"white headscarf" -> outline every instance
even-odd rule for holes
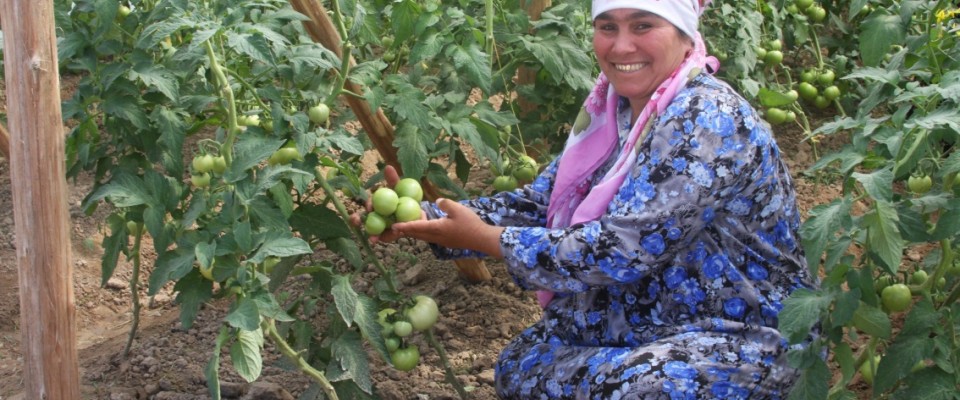
[[[594,0],[592,4],[592,18],[595,19],[599,15],[609,10],[626,8],[647,11],[657,15],[668,21],[692,38],[698,30],[699,17],[705,5],[698,0]]]

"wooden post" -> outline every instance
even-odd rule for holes
[[[372,110],[368,102],[363,99],[352,96],[343,96],[374,145],[387,164],[392,165],[402,174],[402,170],[397,158],[396,149],[393,145],[394,135],[394,128],[381,109]],[[304,27],[314,40],[335,53],[339,57],[344,57],[341,50],[342,39],[328,16],[327,11],[318,0],[291,0],[291,4],[295,10],[309,17],[310,20],[303,21]],[[472,282],[486,281],[491,279],[491,275],[481,259],[460,259],[455,261],[460,275]],[[425,197],[429,200],[434,200],[439,197],[439,193],[433,185],[424,180],[423,185]],[[363,93],[362,88],[354,82],[348,80],[344,88],[354,93]],[[355,65],[351,56],[350,65]]]
[[[529,17],[532,21],[536,21],[540,19],[542,12],[551,6],[551,0],[529,0],[531,1],[521,3],[525,9]],[[519,85],[531,84],[535,82],[538,71],[525,66],[520,66],[517,72],[517,81]],[[538,105],[532,103],[523,97],[519,97],[518,103],[521,113],[525,114],[535,109]]]
[[[17,259],[19,274],[19,293],[25,399],[80,399],[80,394],[73,287],[65,163],[65,142],[62,118],[53,4],[52,0],[4,0],[0,6],[0,14],[4,23],[4,60],[8,122],[11,134],[10,158]]]

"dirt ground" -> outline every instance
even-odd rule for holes
[[[131,324],[130,263],[122,258],[114,277],[105,287],[100,287],[101,228],[102,215],[85,216],[78,207],[91,186],[89,178],[70,183],[69,205],[72,225],[72,248],[82,390],[85,399],[208,399],[203,370],[211,355],[215,338],[228,303],[211,302],[202,309],[194,326],[187,331],[181,327],[172,293],[167,289],[152,299],[143,310],[139,331],[128,358],[121,356]],[[378,245],[385,256],[404,255],[417,262],[398,266],[404,293],[427,293],[436,299],[441,309],[441,319],[437,326],[437,335],[445,348],[459,379],[474,399],[493,399],[493,365],[499,351],[512,337],[540,317],[533,293],[521,291],[510,279],[501,263],[488,260],[486,264],[494,278],[488,282],[472,283],[460,279],[453,263],[435,260],[424,245],[411,242],[401,242],[393,245]],[[0,400],[22,398],[22,358],[20,352],[20,316],[9,160],[0,157]],[[419,342],[423,361],[409,373],[398,372],[379,359],[373,361],[373,378],[379,394],[383,399],[453,399],[459,397],[451,385],[445,383],[437,354],[425,343]],[[221,377],[225,398],[272,399],[313,398],[304,393],[310,382],[297,372],[285,370],[273,348],[268,343],[261,380],[249,385],[233,371],[226,351],[222,360]],[[802,212],[838,196],[839,190],[834,186],[820,184],[800,175],[813,161],[813,150],[796,127],[777,127],[777,141],[795,177]],[[156,255],[145,252],[147,261]]]

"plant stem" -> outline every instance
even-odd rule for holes
[[[235,101],[234,95],[224,72],[218,62],[210,40],[207,40],[204,44],[210,63],[211,70],[217,79],[221,91],[227,104],[224,106],[227,113],[227,134],[220,153],[224,158],[228,166],[232,163],[232,151],[233,145],[239,132],[237,120]]]
[[[133,268],[132,275],[130,279],[130,285],[132,297],[133,314],[132,319],[132,323],[128,338],[123,351],[123,358],[128,357],[131,346],[138,329],[141,306],[139,299],[138,285],[139,283],[140,261],[141,261],[140,253],[142,234],[142,225],[138,223],[138,231],[135,236],[135,242],[132,250]]]
[[[338,400],[337,394],[330,381],[326,378],[324,373],[314,368],[301,356],[299,352],[292,348],[289,344],[278,332],[273,319],[264,319],[261,323],[261,327],[275,344],[284,356],[296,364],[298,368],[304,373],[315,380],[321,387],[328,399],[333,400]]]
[[[433,329],[429,329],[425,333],[426,340],[438,354],[445,371],[445,378],[454,388],[458,393],[462,399],[466,399],[468,395],[464,387],[457,379],[453,371],[448,358],[443,347],[433,334]]]

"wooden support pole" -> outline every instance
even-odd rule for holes
[[[346,101],[357,117],[361,125],[385,162],[393,166],[402,174],[402,170],[397,157],[396,149],[393,145],[394,135],[394,127],[380,108],[373,110],[366,100],[352,96],[344,96]],[[291,4],[294,9],[310,18],[302,23],[313,40],[335,53],[339,57],[345,57],[341,50],[342,38],[329,17],[327,11],[318,0],[291,0]],[[472,259],[461,259],[455,261],[460,275],[469,281],[476,282],[491,280],[491,275],[482,260]],[[436,200],[439,196],[439,191],[429,182],[422,182],[425,196],[429,200]],[[363,93],[362,87],[348,79],[344,88],[354,93]],[[352,67],[354,63],[351,57],[349,62]]]
[[[532,0],[522,3],[525,10],[532,21],[536,21],[540,19],[542,12],[551,6],[551,0]],[[521,66],[517,72],[517,78],[518,84],[522,85],[531,84],[535,82],[537,74],[539,70],[532,69],[526,66]],[[537,108],[538,105],[533,103],[522,97],[519,97],[518,102],[521,114],[525,114]]]
[[[65,140],[62,118],[53,4],[52,0],[4,0],[0,5],[0,14],[4,23],[4,62],[8,119],[11,136],[9,153],[18,269],[24,392],[26,399],[81,399],[76,342],[76,330],[67,199],[68,195],[65,166]]]

